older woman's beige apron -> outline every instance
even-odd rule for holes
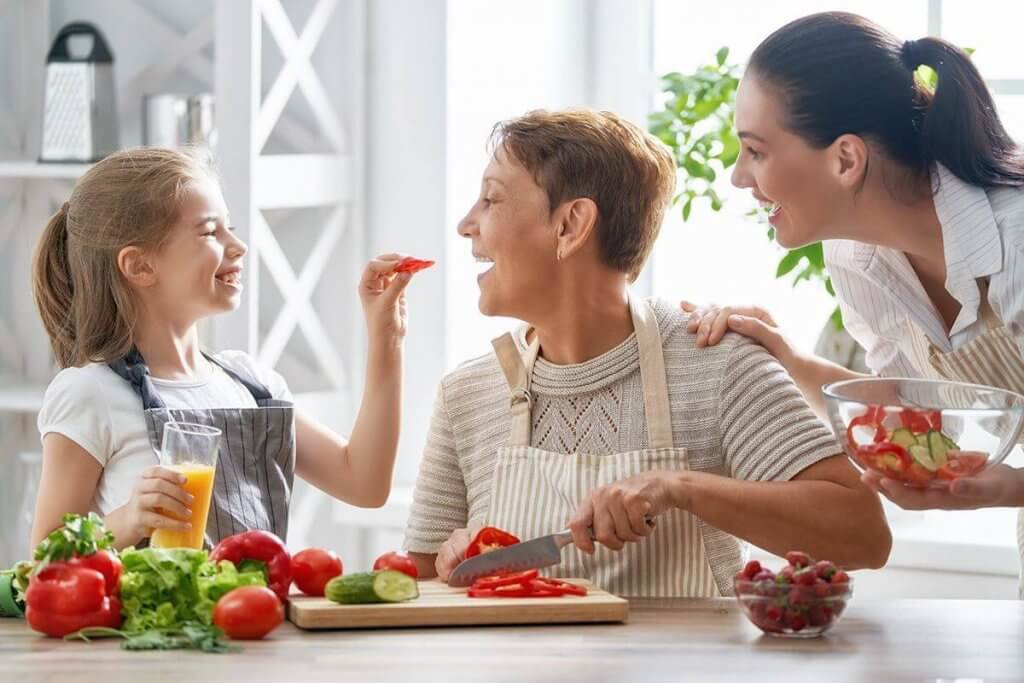
[[[536,339],[523,357],[510,334],[494,340],[494,347],[511,392],[512,429],[508,445],[498,451],[485,521],[527,539],[563,530],[581,502],[597,488],[652,470],[687,471],[687,450],[674,447],[661,337],[653,309],[645,302],[629,302],[639,347],[640,366],[649,449],[610,454],[562,453],[531,447],[531,376],[539,345]],[[603,588],[619,595],[643,597],[708,597],[720,595],[705,549],[698,518],[682,510],[670,509],[657,518],[656,528],[648,537],[617,552],[600,545],[591,557],[570,546],[563,551],[563,563],[547,571],[552,576],[589,578]]]
[[[990,386],[1024,394],[1024,359],[1015,340],[994,311],[988,300],[986,283],[979,280],[980,300],[979,313],[987,328],[986,332],[963,346],[950,352],[944,352],[931,343],[924,332],[914,324],[910,324],[915,361],[920,371],[933,378],[950,380]],[[1021,558],[1020,597],[1024,599],[1024,508],[1018,512],[1017,540]]]

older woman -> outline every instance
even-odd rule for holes
[[[571,527],[574,541],[554,575],[588,577],[612,592],[633,596],[711,596],[731,593],[731,579],[742,563],[742,539],[778,554],[797,548],[852,568],[882,566],[892,543],[878,498],[859,481],[830,432],[818,421],[780,364],[760,346],[731,334],[716,349],[699,351],[684,315],[671,303],[633,299],[626,288],[644,266],[674,187],[674,165],[668,151],[640,129],[608,112],[581,111],[533,112],[495,127],[493,158],[484,172],[479,198],[458,226],[478,260],[492,265],[478,277],[481,312],[526,320],[529,325],[494,341],[494,352],[466,362],[442,380],[404,542],[423,575],[446,578],[465,553],[472,529],[488,523],[527,538]]]

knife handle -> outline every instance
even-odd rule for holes
[[[557,533],[554,539],[558,548],[562,548],[573,543],[570,529]],[[644,521],[649,527],[654,528],[655,526],[654,518],[650,515],[645,515]],[[590,539],[595,540],[592,526],[587,528]]]

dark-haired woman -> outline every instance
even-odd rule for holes
[[[938,378],[988,385],[1024,393],[1024,151],[1006,134],[983,79],[965,52],[938,37],[904,42],[872,22],[853,14],[832,12],[800,18],[773,33],[754,50],[737,94],[736,127],[744,145],[731,180],[771,208],[770,220],[780,245],[791,248],[823,240],[825,257],[848,332],[866,349],[868,366],[878,375]],[[690,318],[700,344],[716,344],[729,329],[761,341],[787,368],[815,410],[822,412],[821,385],[859,375],[815,356],[799,353],[780,333],[768,312],[756,307],[708,307]],[[1024,470],[1000,465],[977,477],[953,482],[948,489],[917,491],[869,473],[864,481],[900,506],[910,509],[1001,507],[1024,507]],[[933,93],[914,78],[920,64],[936,70],[939,84]],[[1017,535],[1024,551],[1024,511]]]

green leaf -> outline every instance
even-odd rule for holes
[[[717,51],[716,55],[716,59],[717,63],[720,67],[725,65],[725,63],[728,57],[729,51],[729,47],[722,47]]]
[[[793,270],[800,262],[804,257],[803,253],[799,250],[790,250],[782,259],[779,264],[776,273],[776,278],[781,278]]]
[[[69,559],[74,555],[85,556],[94,554],[100,550],[108,550],[112,548],[114,540],[113,534],[107,530],[101,517],[92,511],[86,516],[74,514],[64,514],[63,525],[49,534],[34,550],[34,558],[38,563],[35,569],[36,573],[51,562]]]
[[[831,322],[834,324],[837,330],[842,330],[844,327],[843,317],[842,316],[841,309],[837,306],[830,317]]]
[[[829,276],[825,280],[825,287],[827,292],[834,298],[836,297],[836,293],[833,286],[832,280]]]
[[[689,197],[683,206],[682,211],[682,216],[684,222],[688,220],[691,213],[692,207],[692,202],[693,198]]]

